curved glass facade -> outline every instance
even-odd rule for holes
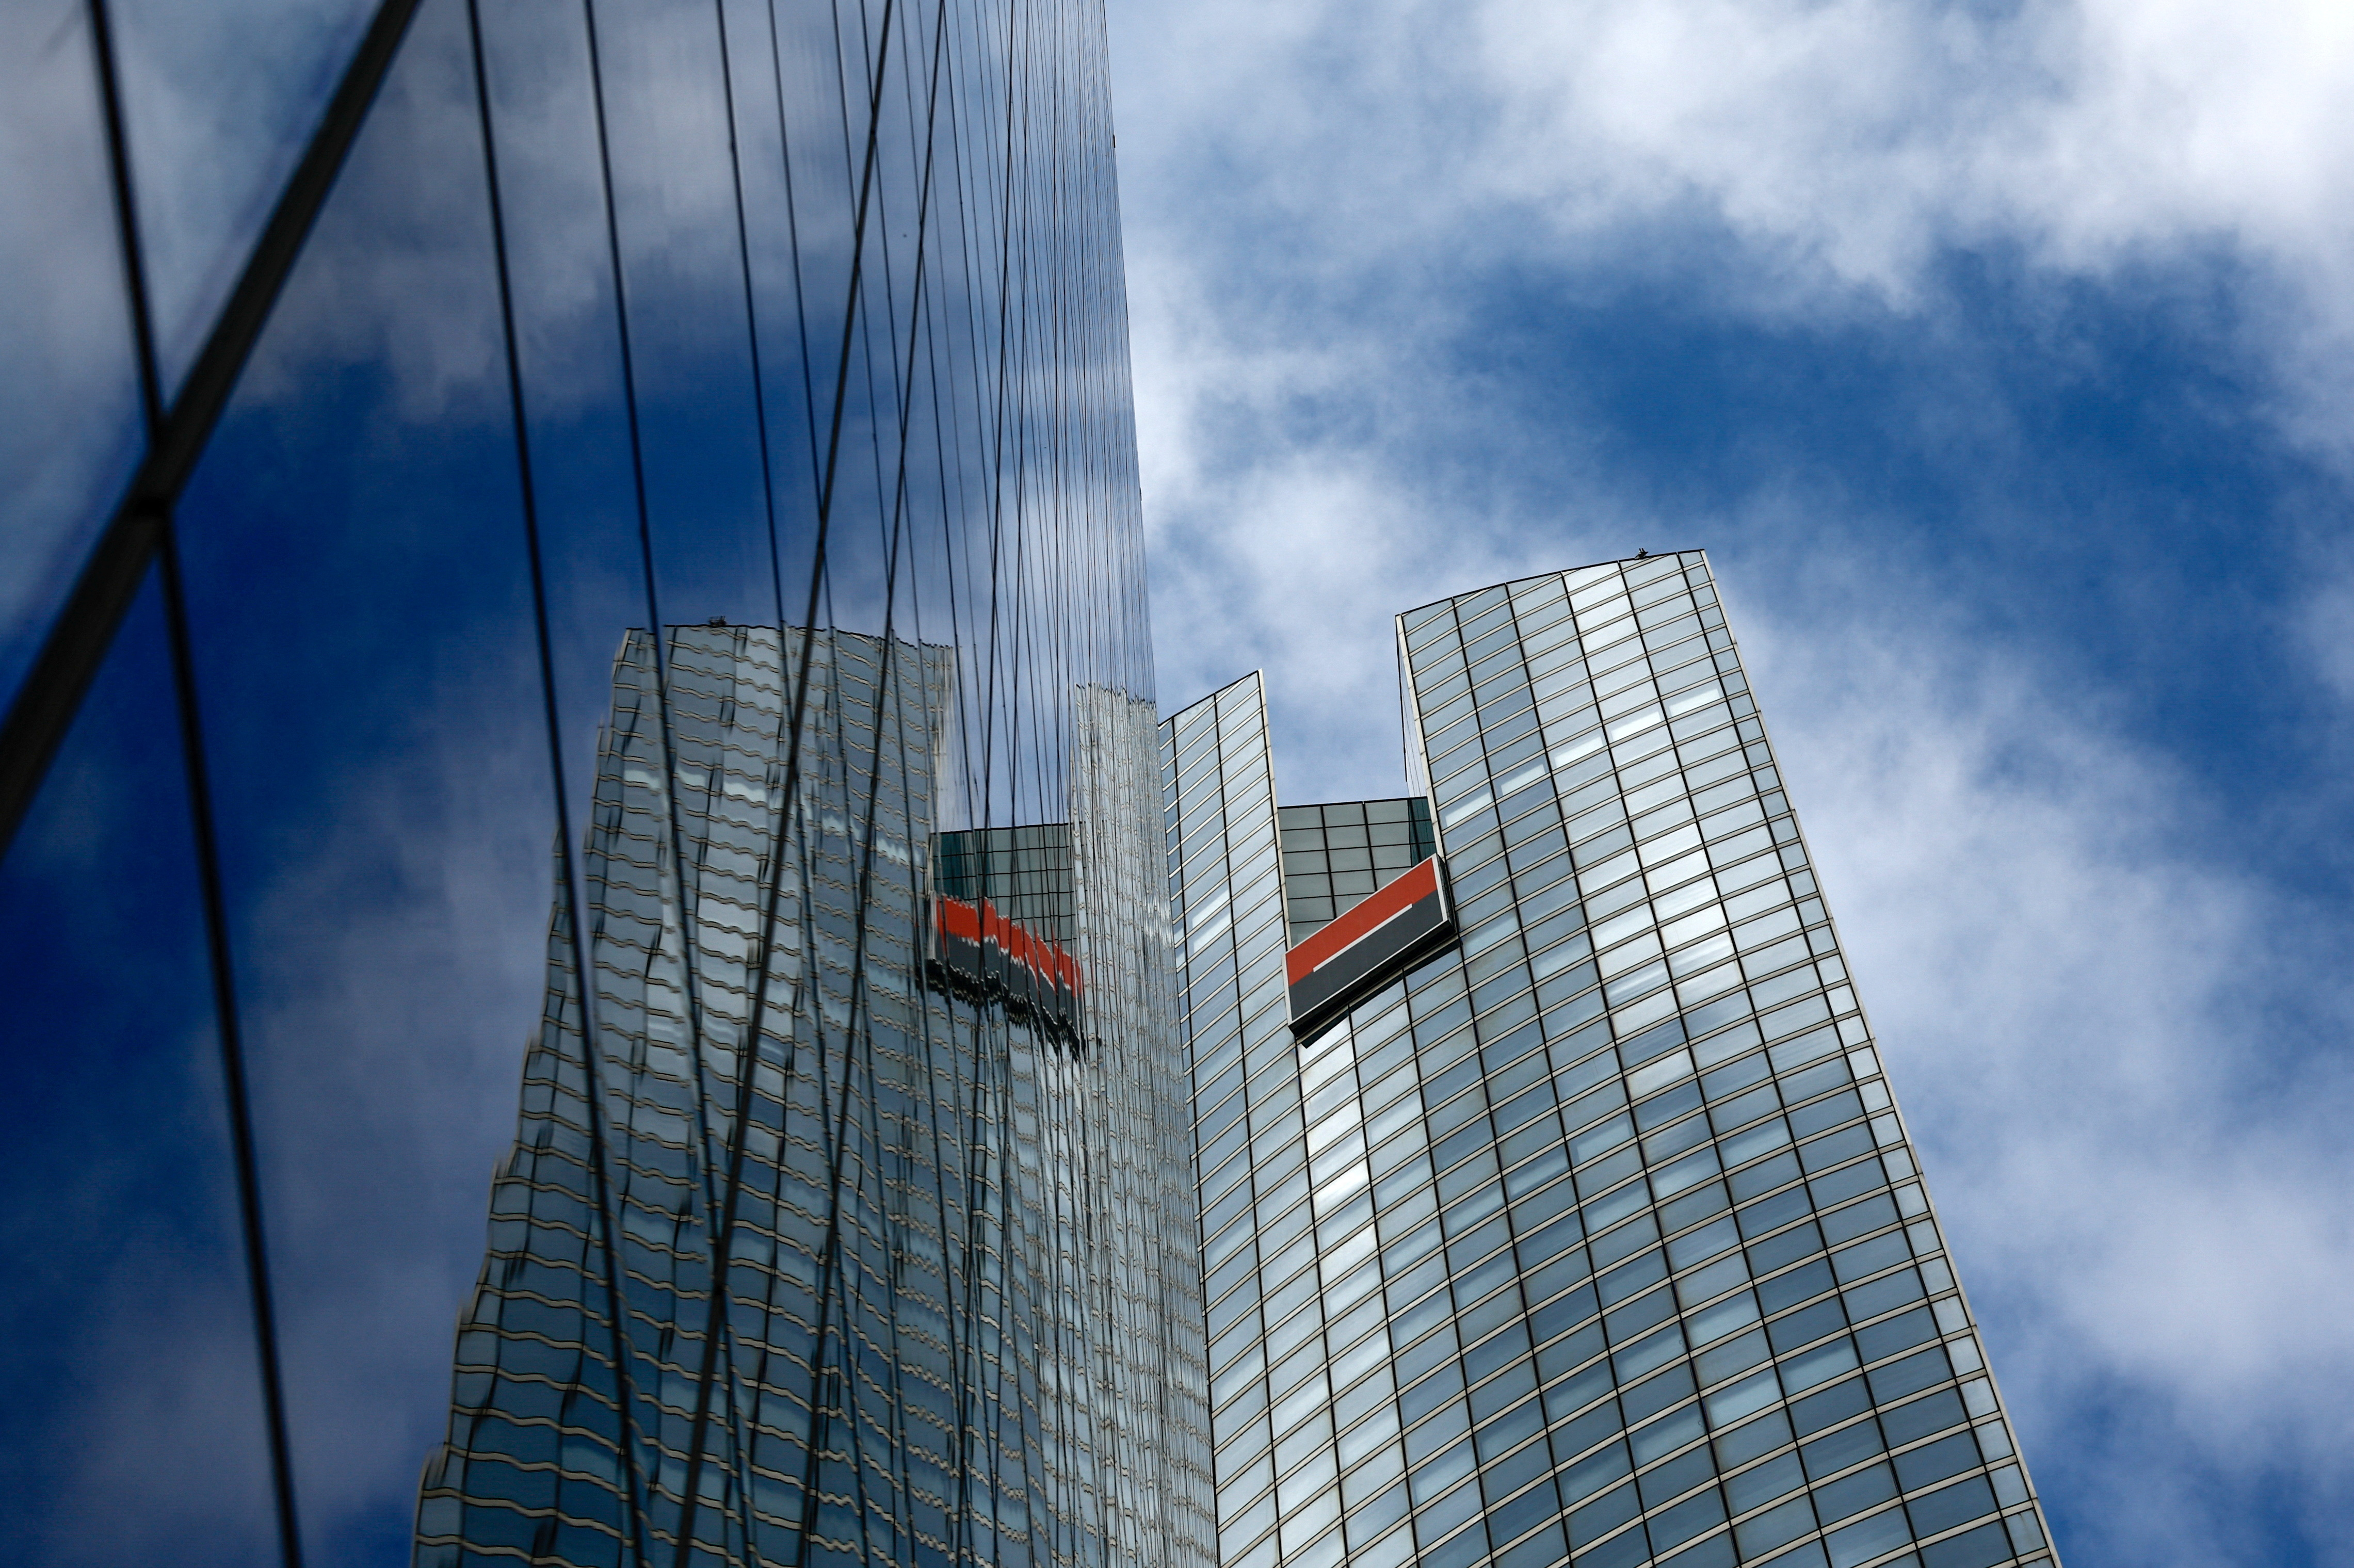
[[[1183,1065],[1162,913],[1153,711],[1102,16],[1092,4],[390,1],[288,20],[256,0],[193,39],[124,0],[67,15],[40,88],[0,111],[56,144],[76,261],[4,310],[45,313],[79,287],[95,334],[41,417],[75,438],[5,447],[12,573],[0,623],[0,911],[18,975],[12,1061],[29,1125],[0,1158],[16,1273],[0,1300],[5,1503],[24,1563],[1207,1563],[1210,1457]],[[951,906],[995,920],[994,969],[948,950]],[[1053,1009],[1013,981],[1005,953],[1061,978]],[[232,121],[266,147],[174,143]]]
[[[1406,848],[1341,890],[1331,825],[1405,814],[1382,801],[1275,809],[1261,685],[1254,675],[1176,715],[1161,731],[1172,913],[1181,931],[1195,1081],[1221,1560],[1231,1568],[1313,1565],[1678,1568],[1978,1568],[2052,1562],[2040,1516],[1702,558],[1698,553],[1620,561],[1495,587],[1400,616],[1415,784],[1426,789],[1455,901],[1453,949],[1365,983],[1336,1021],[1295,1036],[1285,1003],[1286,920],[1311,931],[1406,864]]]

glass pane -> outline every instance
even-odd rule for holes
[[[11,1128],[0,1144],[0,1242],[9,1260],[0,1290],[0,1510],[9,1520],[10,1560],[43,1568],[162,1562],[228,1565],[275,1561],[275,1523],[231,1145],[159,595],[152,580],[138,599],[0,871],[0,933],[11,977],[5,1062]]]
[[[716,1548],[795,1559],[810,1530],[895,1561],[1112,1553],[1187,1563],[1209,1534],[1183,1466],[1207,1456],[1197,1257],[1160,1239],[1194,1232],[1182,1056],[1150,933],[1163,894],[1137,509],[1097,33],[1053,20],[918,5],[831,16],[741,4],[713,7],[489,8],[483,19],[539,529],[524,526],[463,7],[429,0],[180,514],[281,1308],[299,1483],[310,1550],[338,1561],[441,1563],[503,1547],[606,1562],[693,1533]],[[949,893],[930,868],[949,843],[983,884]]]
[[[125,130],[167,400],[198,352],[376,7],[371,0],[225,0],[196,7],[168,0],[110,0],[123,88]]]
[[[0,6],[0,275],[9,281],[0,299],[0,703],[11,699],[142,445],[137,376],[87,10],[81,3]]]
[[[408,1560],[420,1468],[449,1419],[452,1325],[482,1264],[489,1178],[514,1137],[519,1053],[540,1010],[556,821],[514,450],[507,423],[493,262],[462,6],[440,0],[424,7],[180,510],[183,555],[245,1029],[305,1547],[314,1561],[389,1564]]]
[[[1398,1417],[1410,1456],[1443,1454],[1468,1404],[1483,1445],[1540,1386],[1560,1457],[1572,1460],[1573,1540],[1585,1542],[1653,1504],[1649,1543],[1672,1545],[1724,1517],[1712,1490],[1681,1498],[1712,1473],[1692,1394],[1702,1384],[1711,1425],[1745,1420],[1790,1394],[1804,1407],[1721,1440],[1728,1464],[1768,1452],[1792,1427],[1817,1433],[1932,1385],[1950,1371],[1946,1350],[1914,1348],[1967,1322],[1929,1225],[1900,1225],[1901,1202],[1874,1192],[1914,1170],[1814,885],[1797,848],[1765,747],[1733,726],[1735,709],[1677,696],[1744,690],[1730,647],[1701,665],[1672,620],[1687,599],[1676,559],[1580,573],[1600,642],[1643,621],[1661,634],[1619,641],[1602,705],[1627,739],[1630,715],[1670,694],[1635,745],[1558,736],[1547,755],[1520,699],[1506,694],[1468,719],[1426,704],[1421,740],[1471,758],[1451,827],[1461,941],[1423,963],[1412,1068],[1423,1095],[1373,1091],[1363,1142],[1394,1338]],[[1214,1118],[1203,1125],[1204,1192],[1220,1221],[1235,1211],[1225,1192],[1262,1189],[1295,1103],[1304,1107],[1320,1194],[1351,1191],[1354,1111],[1311,1043],[1297,1085],[1279,1049],[1235,1099],[1255,1099],[1250,1151]],[[1346,892],[1341,831],[1359,802],[1282,809],[1290,898]],[[1195,830],[1217,775],[1165,767],[1172,850],[1190,907],[1227,871],[1215,834]],[[1486,696],[1526,689],[1500,589],[1457,599]],[[1352,1266],[1352,1214],[1331,1224],[1320,1194],[1316,1233],[1260,1231],[1259,1243],[1321,1249],[1326,1282]],[[1589,671],[1575,643],[1540,652],[1540,717],[1564,732],[1553,699]],[[1188,1019],[1205,1067],[1224,1073],[1234,1023],[1214,1001]],[[1263,1530],[1246,1487],[1229,1492],[1228,1543],[1245,1549]],[[1822,1518],[1836,1524],[1893,1494],[1838,1498],[1851,1475],[1823,1489]],[[1237,1386],[1251,1375],[1248,1321],[1218,1346]],[[1349,975],[1363,1016],[1386,974],[1371,966]],[[1442,1502],[1416,1526],[1450,1531],[1461,1517]],[[1740,1506],[1769,1504],[1800,1479],[1792,1472]],[[1613,1492],[1631,1457],[1649,1468],[1636,1488]],[[1956,1338],[1953,1365],[1978,1366],[1974,1343]],[[1795,1537],[1787,1531],[1741,1544],[1763,1552]],[[1809,1470],[1835,1478],[1861,1453]],[[1432,1166],[1441,1224],[1430,1224]]]

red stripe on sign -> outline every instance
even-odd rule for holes
[[[1052,986],[1060,986],[1076,998],[1083,990],[1083,976],[1076,959],[1059,945],[1003,915],[991,901],[969,902],[939,895],[935,901],[936,926],[944,942],[960,940],[975,948],[974,959],[986,964],[988,949],[993,948],[1001,957]]]
[[[1287,953],[1287,981],[1295,986],[1313,972],[1438,890],[1437,862],[1435,856],[1405,871]]]
[[[979,943],[983,936],[981,914],[970,903],[943,896],[936,901],[936,911],[939,928],[944,935]]]

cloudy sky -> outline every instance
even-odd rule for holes
[[[1299,801],[1400,789],[1391,613],[1444,594],[1641,549],[1708,548],[2071,1568],[2354,1564],[2354,1371],[2349,842],[2354,788],[2354,6],[2218,0],[1108,0],[1161,697],[1172,707],[1256,667],[1270,676],[1282,793]],[[539,1004],[546,802],[453,717],[436,747],[395,726],[370,741],[399,764],[329,797],[351,842],[403,848],[280,884],[260,916],[294,972],[352,984],[254,1015],[258,1046],[345,1030],[329,1093],[365,1077],[385,1116],[341,1139],[426,1269],[389,1288],[346,1255],[400,1250],[337,1217],[286,1213],[281,1268],[332,1308],[293,1321],[289,1342],[379,1383],[298,1389],[316,1517],[362,1519],[386,1561],[404,1558],[418,1456],[440,1428],[451,1314],[479,1264],[482,1178],[510,1125],[514,1051]],[[508,462],[482,237],[453,267],[440,232],[472,189],[416,174],[465,164],[457,11],[433,7],[309,269],[287,295],[281,334],[386,373],[318,399],[319,463],[254,482],[371,502],[406,526],[408,556],[302,564],[315,593],[240,598],[231,549],[213,611],[314,648],[341,595],[414,593],[447,661],[344,649],[388,707],[536,712],[526,652],[470,636],[468,616],[522,626],[494,582],[461,603],[422,544],[462,555],[474,474]],[[79,0],[0,7],[0,471],[14,526],[0,564],[0,684],[22,672],[34,603],[80,556],[71,523],[119,481],[133,413]],[[185,362],[367,7],[361,0],[240,0],[237,27],[162,5],[121,5],[133,135],[160,160],[144,195],[166,363]],[[221,1516],[199,1531],[228,1554],[264,1514],[261,1472],[232,1455],[175,1478],[156,1434],[220,1421],[207,1379],[236,1385],[237,1277],[147,1251],[126,1204],[205,1209],[228,1247],[223,1192],[167,1192],[155,1126],[109,1163],[61,1126],[143,1281],[180,1280],[192,1307],[184,1341],[128,1319],[69,1369],[111,1365],[143,1392],[96,1440],[111,1478],[165,1478]],[[160,610],[145,602],[93,707],[133,750],[61,762],[52,861],[8,866],[102,899],[90,769],[167,780]],[[664,89],[661,51],[620,50],[645,69],[641,180],[677,230],[723,238],[710,81]],[[140,971],[107,971],[122,1038],[199,1037],[166,993],[203,994],[198,956],[150,938]],[[605,308],[545,212],[516,228],[548,318]],[[557,183],[586,158],[519,87],[514,169]],[[249,384],[259,423],[307,395],[302,359],[265,345]],[[126,1118],[110,1060],[88,1050],[41,1058]],[[550,508],[590,514],[621,493],[585,457]],[[334,421],[380,395],[402,440],[354,445]],[[412,1043],[447,1039],[477,1053],[418,1090]],[[592,400],[610,370],[556,357],[546,381]],[[611,632],[601,620],[578,684],[596,712]],[[339,868],[366,881],[374,923],[344,919]],[[396,1384],[421,1425],[363,1431]],[[163,786],[121,817],[179,821],[185,803]],[[240,518],[229,461],[204,506]],[[558,74],[567,58],[517,36],[514,57]],[[157,861],[155,883],[186,904],[192,872]],[[48,1002],[79,1019],[84,993],[53,974]],[[19,927],[57,926],[49,902],[12,906]],[[506,23],[554,26],[555,8],[504,6]],[[15,1023],[44,1035],[26,978]],[[36,1128],[10,1153],[46,1173]],[[194,1103],[169,1073],[138,1092]],[[246,736],[258,777],[286,757]],[[58,1315],[47,1276],[17,1293]],[[90,1538],[120,1560],[163,1549]]]
[[[2349,854],[2354,635],[2354,10],[2208,0],[1110,0],[1140,431],[1164,704],[1263,666],[1276,704],[1278,789],[1298,801],[1400,789],[1392,612],[1504,577],[1653,548],[1710,552],[2067,1559],[2073,1565],[2354,1563],[2354,1234],[2349,1234]]]

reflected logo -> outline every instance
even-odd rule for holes
[[[991,900],[968,901],[942,895],[934,897],[930,964],[938,981],[967,994],[1004,1002],[1010,1013],[1030,1020],[1075,1054],[1079,1047],[1078,1001],[1083,988],[1079,964],[1063,947],[1002,914]]]
[[[1408,960],[1433,951],[1452,937],[1454,918],[1441,861],[1435,855],[1396,876],[1293,948],[1286,956],[1291,1020],[1295,1031],[1304,1031]]]

